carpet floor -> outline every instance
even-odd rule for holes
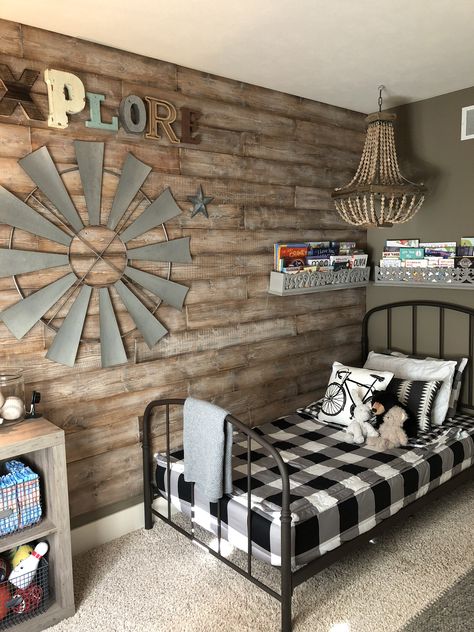
[[[51,629],[55,632],[245,632],[279,632],[279,604],[265,593],[160,521],[151,531],[137,531],[74,558],[74,573],[77,614]],[[295,590],[294,599],[294,632],[398,632],[474,567],[474,482],[470,482],[431,505],[422,513],[407,520],[404,524],[327,569]],[[256,573],[274,584],[277,575],[265,564],[256,564]],[[443,631],[456,632],[457,627],[449,627],[449,621]],[[234,559],[241,560],[242,556],[237,552]],[[439,628],[431,627],[429,632],[437,632]]]
[[[436,601],[421,612],[403,628],[403,632],[467,632],[474,629],[474,569],[458,580],[454,586],[443,593]]]

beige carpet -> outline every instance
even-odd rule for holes
[[[134,632],[238,632],[242,631],[273,632],[279,631],[279,609],[276,601],[161,522],[151,531],[137,531],[76,558],[74,562],[77,614],[51,629],[57,632],[127,631]],[[394,632],[399,630],[413,617],[474,566],[474,483],[468,483],[442,500],[434,503],[422,514],[409,519],[403,526],[331,567],[294,591],[294,632]],[[272,577],[267,566],[260,564],[258,571]]]

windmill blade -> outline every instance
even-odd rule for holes
[[[79,170],[89,218],[89,225],[100,225],[100,218],[102,187],[104,148],[104,142],[74,141],[76,158]]]
[[[2,186],[0,186],[0,223],[4,223],[58,243],[69,246],[72,240],[72,238],[41,215]]]
[[[58,331],[46,355],[48,359],[70,367],[74,366],[81,337],[86,317],[92,291],[92,286],[84,285],[72,306]]]
[[[48,198],[67,220],[77,233],[83,228],[83,224],[58,172],[49,152],[45,145],[17,161],[39,188]]]
[[[114,230],[150,172],[152,168],[139,160],[129,153],[126,158],[115,196],[107,225],[109,229]]]
[[[147,207],[144,211],[120,236],[123,242],[126,243],[131,240],[175,217],[181,213],[181,209],[177,205],[169,188],[166,188],[154,202]]]
[[[69,274],[46,286],[40,290],[21,300],[1,313],[0,317],[10,331],[17,339],[21,339],[44,315],[63,295],[78,279],[74,273]]]
[[[190,237],[186,237],[158,243],[136,248],[127,251],[129,260],[143,260],[160,262],[183,263],[188,263],[192,262],[189,245]]]
[[[102,367],[105,368],[126,363],[127,358],[120,332],[110,297],[108,288],[100,288],[99,293],[99,306],[100,314],[99,318],[100,326],[101,355]]]
[[[150,350],[168,331],[135,295],[120,279],[114,286],[125,306],[143,337]]]
[[[188,287],[162,278],[152,274],[127,266],[124,272],[126,276],[154,294],[163,300],[163,302],[182,311],[184,300],[189,289]]]
[[[28,251],[0,248],[0,278],[31,272],[53,267],[57,267],[69,264],[69,259],[68,255],[32,251]]]

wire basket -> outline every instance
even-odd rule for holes
[[[3,463],[0,474],[0,500],[0,538],[34,525],[38,523],[42,517],[40,482],[39,476],[21,461],[12,460]]]
[[[18,624],[33,618],[47,609],[51,603],[51,597],[49,587],[49,581],[48,564],[46,560],[42,558],[36,571],[31,571],[17,577],[15,581],[16,586],[7,580],[0,583],[0,630],[4,630]]]

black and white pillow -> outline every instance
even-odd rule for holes
[[[446,414],[446,419],[451,420],[456,413],[460,396],[462,386],[463,374],[468,362],[468,358],[464,357],[459,358],[445,358],[441,360],[447,361],[454,360],[456,364],[454,375],[451,385],[451,390],[449,396],[448,408]],[[428,360],[437,360],[439,359],[429,356],[423,356],[409,355],[389,349],[383,352],[396,357],[415,358],[420,358]]]
[[[400,379],[394,377],[387,386],[386,390],[396,396],[400,402],[408,408],[417,421],[419,430],[425,432],[429,431],[431,427],[431,410],[436,396],[442,384],[442,380],[427,381],[409,380]]]
[[[463,357],[457,360],[457,363],[452,385],[447,416],[447,419],[451,420],[456,413],[457,408],[462,386],[463,372],[467,365],[468,359]]]
[[[335,361],[332,366],[332,370],[326,392],[322,400],[321,409],[318,416],[319,420],[348,426],[353,420],[353,414],[355,407],[360,401],[367,402],[375,391],[384,390],[393,376],[393,372],[387,371],[367,370],[362,368],[345,365]]]

